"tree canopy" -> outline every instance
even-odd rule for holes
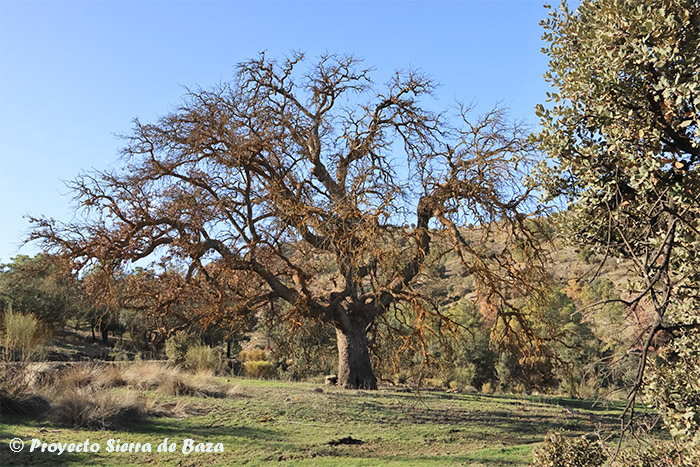
[[[23,255],[12,258],[12,262],[0,265],[0,311],[11,304],[13,310],[23,313],[33,313],[44,322],[54,324],[58,323],[62,324],[69,318],[83,315],[86,307],[83,301],[83,295],[77,282],[73,280],[69,273],[62,269],[56,260],[50,256],[40,254],[33,258]]]
[[[71,183],[85,220],[66,224],[38,218],[32,238],[44,240],[46,247],[74,260],[77,269],[96,264],[107,273],[144,258],[157,258],[170,282],[163,292],[152,296],[176,304],[186,287],[199,287],[198,315],[230,320],[281,300],[291,305],[286,317],[306,316],[334,325],[339,347],[339,380],[343,387],[377,387],[367,350],[366,331],[375,318],[399,302],[420,303],[416,285],[435,237],[446,238],[457,249],[468,273],[480,277],[482,303],[500,310],[514,298],[529,291],[540,260],[534,235],[528,230],[527,218],[537,214],[529,189],[521,181],[536,153],[523,126],[508,122],[504,111],[497,108],[472,121],[466,107],[453,120],[424,108],[420,101],[434,89],[432,80],[415,71],[397,72],[385,86],[376,86],[359,60],[350,56],[323,55],[313,66],[306,66],[301,53],[279,62],[263,55],[240,64],[234,81],[210,89],[189,91],[180,107],[151,124],[136,120],[132,135],[125,136],[124,166],[118,170],[84,174]],[[477,226],[482,240],[499,234],[501,247],[485,254],[465,237],[466,225]],[[521,317],[512,308],[501,316],[507,322]],[[511,253],[516,244],[525,254],[517,259]],[[332,278],[318,273],[331,265]],[[425,319],[440,312],[426,309]]]
[[[563,196],[570,201],[574,220],[573,229],[579,241],[593,245],[607,258],[615,257],[629,259],[633,282],[621,301],[630,312],[647,312],[651,322],[639,336],[636,348],[642,355],[635,386],[631,389],[630,413],[634,410],[634,399],[643,384],[648,349],[697,329],[700,321],[700,118],[700,3],[696,0],[597,0],[582,2],[577,10],[571,10],[565,2],[543,22],[550,70],[545,76],[554,89],[546,106],[537,106],[543,129],[536,138],[554,162],[542,163],[541,172],[551,198]]]

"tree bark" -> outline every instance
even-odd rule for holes
[[[337,344],[339,357],[338,372],[338,387],[345,389],[377,389],[377,380],[372,369],[366,334],[367,323],[365,319],[345,314],[344,319],[336,327]]]

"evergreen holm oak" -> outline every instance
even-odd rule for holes
[[[622,301],[630,313],[637,316],[643,326],[632,354],[641,355],[636,380],[631,388],[627,415],[633,415],[635,397],[643,386],[649,351],[673,339],[677,342],[697,342],[700,315],[700,3],[696,0],[586,0],[574,11],[565,2],[543,22],[550,70],[545,76],[554,88],[547,105],[537,107],[543,129],[536,138],[554,161],[541,166],[551,198],[563,195],[571,202],[576,237],[583,243],[594,245],[605,258],[621,258],[631,263],[630,286]],[[688,368],[677,368],[676,374],[684,383],[681,393],[700,395],[700,386]],[[698,412],[688,407],[689,419],[699,427]],[[679,354],[665,362],[673,367]],[[666,394],[680,404],[680,396]]]

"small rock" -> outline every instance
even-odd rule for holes
[[[315,388],[314,387],[313,392],[318,393],[322,393],[324,392],[322,388]]]
[[[325,379],[325,384],[330,386],[331,385],[337,385],[338,380],[338,376],[336,375],[327,375]]]

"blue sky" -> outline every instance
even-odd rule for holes
[[[85,170],[115,167],[121,142],[114,134],[128,133],[134,117],[150,122],[178,104],[185,87],[206,87],[231,78],[236,64],[265,50],[269,56],[282,58],[293,50],[303,51],[311,58],[325,52],[351,53],[364,58],[366,65],[376,67],[375,82],[383,83],[395,69],[418,68],[440,82],[435,107],[448,107],[456,101],[475,102],[484,109],[500,101],[510,107],[512,116],[535,123],[534,106],[544,100],[547,86],[542,77],[548,63],[542,49],[540,21],[547,15],[541,1],[450,1],[446,2],[352,1],[303,2],[103,1],[0,1],[0,264],[19,253],[33,254],[39,251],[30,245],[19,249],[29,227],[24,215],[42,215],[70,221],[73,201],[63,183]]]

